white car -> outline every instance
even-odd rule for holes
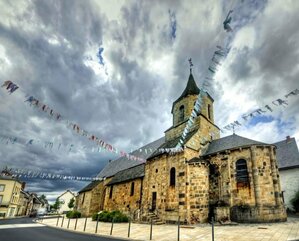
[[[37,211],[37,215],[39,216],[43,216],[47,214],[47,209],[45,208],[39,208]]]

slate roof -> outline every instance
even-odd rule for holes
[[[278,163],[279,169],[288,169],[292,168],[299,167],[299,154],[298,149],[295,138],[291,138],[288,140],[284,140],[273,144],[277,147],[276,152],[277,159]]]
[[[132,180],[138,178],[142,178],[144,175],[144,164],[143,164],[136,166],[119,172],[116,174],[115,175],[109,183],[108,185],[110,185],[127,181]]]
[[[200,161],[201,161],[201,159],[197,157],[194,157],[187,162],[189,163],[196,163]]]
[[[33,203],[42,204],[42,202],[39,198],[36,193],[32,193],[30,194],[33,199]]]
[[[189,95],[198,95],[200,92],[200,90],[197,85],[192,74],[190,74],[186,87],[181,95],[177,100],[173,102],[173,106],[182,99],[185,97],[187,97]],[[172,108],[172,113],[173,111],[173,107]]]
[[[222,151],[231,149],[239,147],[247,146],[252,145],[271,145],[269,144],[268,144],[260,142],[246,138],[234,134],[229,136],[228,136],[215,140],[212,141],[209,146],[206,152],[205,152],[203,156],[205,156],[216,153]]]
[[[79,193],[86,192],[91,190],[98,185],[101,181],[102,180],[97,180],[93,181],[86,186],[77,193]]]
[[[19,192],[23,193],[24,197],[29,198],[30,198],[30,194],[27,192],[23,190],[22,190]]]
[[[98,178],[110,177],[114,175],[120,171],[136,166],[140,165],[142,163],[139,161],[129,160],[129,159],[125,157],[121,157],[117,159],[108,163],[101,171],[97,176]],[[163,142],[164,144],[165,138],[163,137],[150,143],[130,153],[131,154],[138,157],[142,158],[146,160]],[[146,153],[143,149],[148,149]],[[152,152],[148,151],[150,149],[152,149]],[[142,151],[139,150],[142,149]]]
[[[181,137],[182,136],[180,136],[176,138],[168,141],[164,143],[156,149],[165,148],[175,148],[179,141]],[[198,131],[196,130],[193,131],[187,134],[185,139],[185,143],[189,141],[188,140]],[[157,149],[152,155],[147,158],[150,159],[158,156],[163,154],[165,154],[159,151]]]

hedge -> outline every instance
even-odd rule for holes
[[[117,211],[110,211],[112,212],[107,211],[103,211],[99,213],[96,213],[92,215],[92,220],[95,221],[98,219],[99,221],[106,222],[112,222],[113,219],[115,223],[116,222],[118,223],[123,222],[128,222],[129,220],[127,216],[121,212],[116,210]]]
[[[81,213],[78,211],[68,211],[66,215],[67,218],[80,218],[81,217]]]

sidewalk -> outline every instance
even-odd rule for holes
[[[288,218],[288,221],[283,223],[257,224],[240,224],[236,226],[215,226],[215,240],[220,241],[281,241],[289,240],[290,241],[299,241],[299,218]],[[180,241],[189,241],[197,240],[210,241],[212,240],[211,227],[209,224],[203,224],[195,227],[187,226],[182,226],[180,229]],[[178,228],[176,225],[153,225],[152,236],[152,240],[171,241],[177,240]],[[140,224],[132,223],[131,226],[130,239],[139,240],[150,240],[150,224]],[[127,239],[128,235],[128,223],[114,223],[112,235],[114,237]],[[107,223],[99,222],[97,235],[110,235],[111,227],[111,223]],[[96,222],[88,218],[87,220],[85,233],[95,234]],[[46,225],[56,227],[57,222],[57,218],[52,218],[48,219],[45,219],[38,221]],[[85,218],[80,218],[77,222],[77,226],[76,231],[83,232],[84,228]],[[62,219],[60,217],[57,228],[67,229],[69,219],[65,218],[64,219],[62,228]],[[74,231],[76,219],[70,219],[69,226],[69,230]]]

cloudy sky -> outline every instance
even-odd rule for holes
[[[228,38],[221,25],[231,7],[234,11],[232,17],[231,51],[219,69],[209,89],[214,101],[216,123],[220,128],[236,120],[242,120],[243,115],[269,104],[274,112],[266,112],[264,116],[257,116],[236,130],[237,134],[272,144],[290,135],[299,142],[299,96],[289,96],[287,106],[274,106],[272,102],[299,87],[299,2],[286,0],[266,1],[255,0],[211,1],[151,1],[123,0],[97,1],[61,0],[17,1],[1,0],[0,7],[0,81],[10,80],[19,85],[19,89],[10,95],[2,87],[0,91],[0,165],[74,176],[95,176],[108,161],[117,157],[107,152],[97,152],[94,146],[84,137],[78,135],[65,125],[24,102],[26,95],[32,95],[81,127],[120,149],[129,151],[163,136],[164,131],[172,125],[171,104],[183,91],[189,75],[188,58],[192,57],[194,77],[198,85],[202,84],[217,45],[222,45]],[[88,183],[71,181],[27,179],[27,190],[44,193],[51,199],[66,189],[77,191]],[[15,144],[6,141],[6,136],[19,138]],[[30,140],[34,140],[31,145],[23,145]],[[55,147],[46,146],[51,141]],[[223,136],[232,133],[227,131]]]

